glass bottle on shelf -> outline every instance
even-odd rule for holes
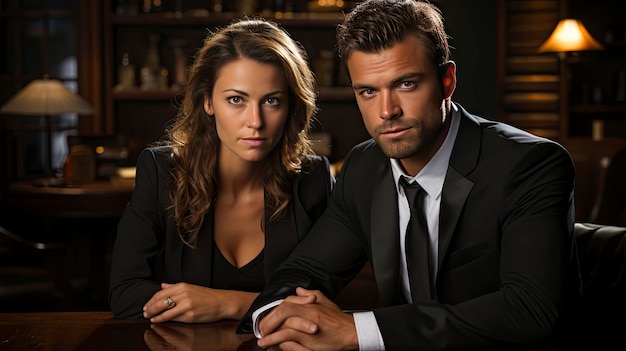
[[[175,39],[170,41],[173,48],[174,58],[174,65],[173,78],[174,82],[170,88],[173,91],[180,91],[183,87],[186,81],[187,77],[187,57],[184,51],[184,48],[186,44],[186,40],[182,39]]]
[[[135,88],[135,69],[134,65],[130,63],[130,58],[128,53],[124,53],[122,56],[122,60],[121,65],[118,72],[118,83],[115,87],[115,90],[127,90]]]
[[[149,38],[149,45],[144,65],[141,69],[141,90],[168,90],[168,70],[160,65],[160,59],[158,51],[158,46],[159,36],[155,34],[151,34]]]
[[[332,51],[328,50],[321,50],[316,58],[314,59],[313,66],[314,71],[317,77],[317,81],[319,86],[333,86],[334,84],[335,68],[334,55]]]

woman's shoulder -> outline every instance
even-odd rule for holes
[[[327,189],[330,191],[334,187],[335,179],[331,172],[329,160],[324,156],[310,155],[305,162],[303,162],[302,168],[298,178],[297,184],[298,186],[310,189],[319,189],[317,190]]]
[[[152,147],[147,147],[142,150],[139,156],[139,163],[146,158],[151,159],[160,164],[168,161],[172,156],[172,146],[150,146]]]
[[[306,176],[311,174],[318,175],[326,174],[330,174],[330,165],[329,161],[325,156],[313,155],[308,155],[304,161],[302,165],[301,174],[302,176]]]

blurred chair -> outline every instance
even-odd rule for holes
[[[626,226],[626,147],[606,161],[601,177],[599,189],[591,216],[591,222],[600,224],[620,226]]]
[[[37,242],[20,235],[0,225],[0,312],[36,312],[63,309],[62,303],[69,290],[68,286],[64,278],[65,270],[63,265],[66,247],[63,243],[49,242]]]
[[[623,336],[626,329],[626,227],[601,225],[593,223],[576,223],[574,227],[574,235],[576,239],[578,263],[580,269],[579,274],[576,278],[580,281],[580,293],[577,297],[570,316],[564,319],[566,325],[564,342],[568,344],[558,350],[588,349],[593,350],[626,350],[626,340]]]
[[[592,212],[596,203],[604,173],[609,163],[619,151],[626,147],[626,139],[620,138],[605,138],[600,141],[593,141],[587,138],[570,138],[563,141],[563,144],[572,156],[576,168],[575,191],[575,206],[576,216],[575,218],[577,222],[586,222],[601,223],[592,219]]]

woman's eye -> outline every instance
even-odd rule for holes
[[[278,98],[274,97],[270,97],[268,98],[267,98],[265,103],[269,105],[275,106],[279,104],[280,100]]]
[[[237,105],[241,104],[243,103],[243,99],[241,97],[237,96],[235,96],[227,98],[227,101],[232,104]]]

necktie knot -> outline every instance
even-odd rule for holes
[[[408,203],[411,209],[415,209],[422,208],[418,201],[420,193],[424,190],[417,182],[413,182],[409,183],[405,177],[400,177],[400,183],[403,187],[407,198]]]

